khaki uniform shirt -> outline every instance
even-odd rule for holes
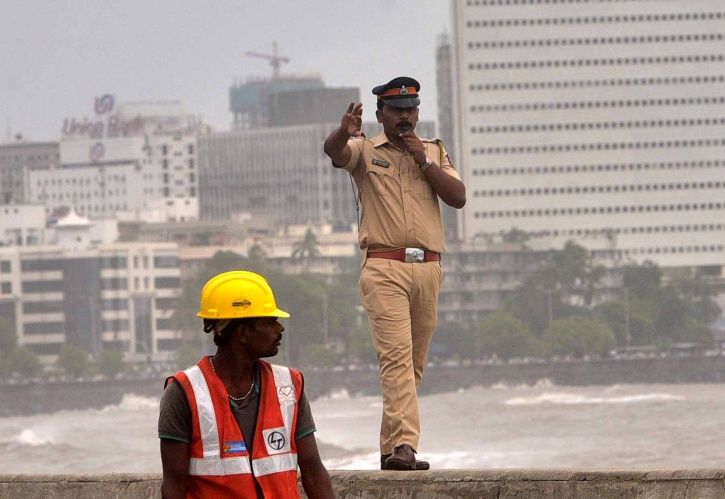
[[[361,218],[359,230],[359,244],[362,249],[394,249],[408,247],[417,247],[441,253],[445,251],[444,235],[438,197],[411,154],[394,146],[383,132],[371,139],[355,137],[348,142],[352,153],[350,161],[342,167],[351,173],[358,187],[361,208]],[[422,139],[428,156],[447,173],[459,179],[459,175],[451,164],[447,155],[437,142]]]

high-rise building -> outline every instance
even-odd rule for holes
[[[360,93],[358,88],[349,87],[319,88],[279,92],[269,96],[269,127],[280,127],[313,124],[323,124],[339,122],[341,116],[351,102],[360,102]]]
[[[452,64],[453,50],[447,34],[443,34],[438,37],[436,52],[436,73],[439,137],[443,142],[453,164],[457,167],[457,159],[455,155],[455,149],[453,119],[453,97]],[[441,202],[442,214],[446,232],[446,240],[455,241],[459,239],[458,221],[459,211]]]
[[[235,83],[229,90],[230,111],[233,115],[233,129],[250,129],[270,127],[269,104],[270,97],[283,92],[325,88],[323,81],[318,76],[284,76],[271,79],[263,78],[251,79],[243,83]]]
[[[359,89],[350,87],[328,88],[319,76],[303,76],[285,75],[269,79],[263,78],[251,79],[241,84],[234,84],[230,89],[230,109],[233,114],[233,130],[253,129],[328,123],[337,121],[350,102],[360,100]]]
[[[199,151],[200,169],[203,173],[200,179],[200,210],[202,219],[238,219],[246,214],[263,217],[275,226],[281,225],[324,222],[351,224],[355,219],[353,201],[348,179],[341,175],[335,175],[322,149],[323,142],[334,126],[327,124],[245,130],[212,133],[199,138]]]
[[[455,43],[454,74],[457,155],[469,197],[461,219],[462,234],[466,241],[519,228],[534,237],[550,238],[554,245],[573,239],[595,250],[595,256],[622,261],[652,260],[662,266],[722,266],[725,260],[725,100],[722,89],[725,82],[725,5],[719,0],[545,0],[464,0],[453,2]]]
[[[328,223],[340,229],[348,229],[357,222],[355,199],[347,172],[333,169],[329,159],[323,152],[323,141],[339,123],[327,123],[213,133],[199,137],[200,185],[200,210],[202,219],[239,219],[248,215],[265,219],[274,230],[287,225]],[[422,120],[415,130],[423,137],[433,137],[435,123]],[[380,125],[366,122],[363,129],[368,137],[379,133]]]

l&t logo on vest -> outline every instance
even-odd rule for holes
[[[289,441],[289,437],[287,433],[287,430],[284,426],[279,428],[274,428],[266,430],[263,430],[263,435],[268,454],[279,454],[289,452],[290,448]]]

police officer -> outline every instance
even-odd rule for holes
[[[199,363],[169,378],[161,403],[158,429],[163,470],[162,498],[298,498],[297,471],[299,465],[303,486],[309,498],[334,498],[329,476],[320,459],[314,435],[315,428],[308,401],[304,393],[302,374],[293,369],[274,365],[260,359],[277,355],[284,328],[277,319],[289,317],[288,313],[278,308],[271,289],[263,277],[249,271],[230,271],[218,275],[209,280],[203,288],[198,316],[204,319],[204,331],[213,334],[217,350],[214,356],[202,358]]]
[[[437,321],[437,301],[442,280],[441,255],[445,250],[444,236],[438,197],[453,208],[462,208],[466,201],[464,185],[451,163],[442,143],[438,140],[421,139],[415,133],[418,116],[420,83],[411,77],[398,77],[371,90],[377,97],[376,116],[384,131],[370,140],[362,135],[362,103],[351,103],[342,118],[340,126],[329,135],[323,148],[336,168],[343,168],[351,174],[358,188],[362,208],[359,230],[359,243],[364,255],[359,288],[361,301],[368,314],[373,342],[379,360],[383,403],[383,412],[380,435],[381,468],[399,470],[428,469],[428,463],[415,459],[420,433],[417,387],[421,380],[429,346]]]

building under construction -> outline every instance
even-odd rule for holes
[[[230,89],[230,109],[233,114],[233,129],[254,129],[338,122],[343,112],[352,101],[359,101],[359,89],[351,87],[330,88],[325,86],[319,75],[280,75],[280,64],[289,61],[288,57],[278,56],[276,44],[274,44],[273,54],[246,52],[248,56],[268,59],[273,69],[272,78],[251,78],[244,83],[234,84]]]

